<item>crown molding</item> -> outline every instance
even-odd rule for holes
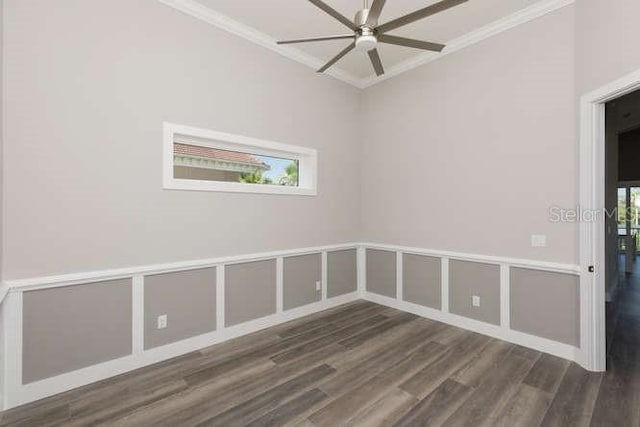
[[[444,50],[440,53],[426,52],[409,59],[386,70],[384,76],[366,78],[359,81],[359,87],[364,89],[428,63],[439,59],[501,33],[555,11],[566,6],[573,4],[576,0],[545,0],[493,22],[485,26],[456,38],[448,42]]]
[[[241,23],[208,7],[194,0],[156,0],[161,3],[228,32],[243,38],[256,44],[271,50],[279,54],[316,70],[320,69],[326,62],[291,46],[277,45],[276,39],[249,26]],[[346,83],[360,88],[360,80],[354,76],[338,68],[334,68],[324,73]]]
[[[335,78],[360,89],[364,89],[391,78],[480,42],[493,36],[533,20],[564,7],[573,4],[576,0],[543,0],[527,8],[521,10],[461,36],[447,43],[446,47],[441,53],[425,52],[387,69],[382,77],[376,77],[358,78],[338,67],[333,67],[325,73]],[[156,0],[161,3],[254,43],[316,70],[323,66],[325,61],[293,47],[277,44],[274,38],[203,5],[195,0]]]

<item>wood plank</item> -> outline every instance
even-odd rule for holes
[[[384,332],[417,319],[417,316],[409,313],[404,313],[394,317],[374,327],[352,336],[339,341],[339,344],[347,348],[353,348],[359,346],[372,339]]]
[[[0,421],[2,426],[21,427],[42,427],[59,425],[69,418],[69,408],[67,404],[62,405],[38,407],[38,405],[32,406],[28,409],[16,408],[2,413],[2,417]]]
[[[524,383],[549,393],[554,394],[559,386],[563,376],[569,365],[569,361],[550,355],[545,354],[541,355],[523,381]]]
[[[363,304],[353,307],[349,307],[338,311],[330,315],[317,318],[286,329],[279,333],[279,336],[285,338],[305,333],[323,326],[329,323],[340,325],[358,321],[385,312],[388,308],[380,305],[369,303],[371,304]]]
[[[202,421],[202,425],[215,426],[245,425],[249,422],[267,414],[271,410],[275,409],[282,403],[287,401],[299,393],[312,387],[320,380],[332,375],[338,371],[328,365],[321,365],[284,383],[274,387],[214,417]]]
[[[459,408],[470,395],[473,389],[470,387],[450,379],[447,379],[431,393],[423,399],[416,405],[405,415],[396,422],[394,426],[412,427],[417,426],[439,426]]]
[[[100,401],[75,403],[70,408],[70,419],[64,424],[69,427],[78,427],[98,424],[134,411],[137,409],[181,392],[187,389],[187,383],[183,380],[175,380],[177,381],[168,382],[145,393],[132,393],[125,391],[119,395]]]
[[[416,352],[408,356],[404,356],[402,360],[356,387],[345,389],[342,395],[307,418],[317,426],[335,426],[348,420],[382,396],[390,389],[443,353],[445,347],[438,343],[428,342]]]
[[[535,362],[534,360],[526,359],[516,355],[510,354],[500,365],[492,370],[492,375],[476,389],[460,408],[456,411],[444,422],[443,426],[493,426],[500,412],[515,393],[517,388]]]
[[[363,332],[389,321],[385,316],[379,314],[372,317],[350,325],[323,336],[317,339],[309,341],[305,343],[271,357],[275,363],[280,364],[294,360],[309,354],[328,345],[336,343],[340,344],[340,340],[345,338],[358,336]]]
[[[326,393],[332,396],[338,396],[343,394],[347,390],[358,386],[362,384],[372,377],[389,368],[403,359],[409,354],[423,346],[425,342],[429,343],[428,338],[432,332],[426,329],[409,336],[401,336],[399,341],[394,341],[382,351],[375,351],[362,358],[353,360],[350,364],[338,368],[340,374],[321,384],[320,388]],[[445,348],[441,344],[433,343],[444,351]]]
[[[256,427],[281,426],[291,422],[293,420],[297,420],[300,415],[305,413],[328,399],[327,395],[318,389],[314,388],[295,398],[287,402],[273,410],[249,423],[247,426]]]
[[[402,415],[408,411],[417,403],[417,399],[408,393],[394,387],[390,392],[388,392],[354,417],[349,420],[349,424],[353,426],[370,426],[385,427],[392,426]]]
[[[539,426],[552,400],[552,394],[532,386],[525,384],[518,385],[517,391],[500,412],[494,424],[498,427],[529,426]]]
[[[493,340],[467,363],[452,375],[451,379],[459,383],[467,385],[475,388],[489,376],[494,368],[496,368],[513,348],[513,345],[503,341]]]
[[[543,426],[582,426],[589,425],[592,415],[598,391],[602,378],[602,373],[597,373],[589,372],[580,367],[576,363],[571,363],[566,372],[551,404],[541,424]]]
[[[158,425],[163,422],[170,423],[175,420],[175,425],[179,425],[182,420],[193,412],[217,409],[222,411],[238,403],[244,398],[250,397],[273,386],[276,381],[281,378],[289,378],[271,361],[267,359],[261,363],[252,366],[241,372],[222,377],[216,381],[206,383],[197,387],[190,388],[183,392],[163,399],[127,414],[112,419],[107,425],[126,426],[134,427],[141,425]]]
[[[432,363],[424,368],[399,386],[401,389],[410,393],[420,399],[425,397],[432,392],[454,373],[471,360],[489,343],[490,339],[484,336],[476,334],[472,334],[465,337],[465,339],[455,347],[450,348]]]

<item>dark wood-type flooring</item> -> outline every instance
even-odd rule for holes
[[[606,374],[590,373],[573,363],[508,343],[363,301],[352,303],[186,355],[18,408],[0,414],[0,425],[49,426],[57,425],[70,426],[108,425],[119,426],[390,426],[633,426],[640,426],[640,332],[638,328],[640,292],[636,283],[629,287],[611,334],[610,371]]]

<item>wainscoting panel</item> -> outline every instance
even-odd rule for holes
[[[357,249],[348,249],[350,250],[332,251],[328,252],[327,257],[327,292],[329,298],[357,291]]]
[[[7,409],[94,382],[361,298],[582,363],[583,352],[579,347],[579,266],[368,243],[353,243],[220,258],[10,281],[5,283],[9,291],[1,306],[0,354],[3,358],[0,409]],[[168,328],[160,331],[155,328],[158,314],[168,314]],[[480,307],[471,307],[472,295],[480,296]],[[313,293],[298,293],[302,282],[304,290],[313,283]],[[322,289],[318,296],[315,286],[319,279]]]
[[[477,320],[498,325],[500,324],[500,266],[496,265],[458,260],[451,260],[449,264],[449,300],[450,312],[458,315]],[[474,295],[480,297],[480,307],[474,307],[471,300]]]
[[[233,264],[225,267],[225,326],[227,327],[263,317],[276,313],[276,259],[245,263]]]
[[[130,279],[123,279],[25,292],[23,296],[22,379],[23,384],[29,383],[131,354],[132,350],[132,284]]]
[[[390,251],[371,249],[366,249],[366,287],[367,291],[388,297],[395,298],[397,293],[396,288],[396,253]]]
[[[516,330],[575,346],[580,346],[580,303],[579,278],[574,275],[521,268],[510,268],[510,308],[511,328]]]
[[[403,300],[413,303],[440,310],[442,305],[441,278],[441,259],[439,258],[412,254],[403,254]]]
[[[144,348],[148,349],[156,347],[214,331],[216,327],[216,267],[211,268],[144,276]],[[157,328],[157,318],[161,315],[167,315],[167,327],[163,329]]]
[[[316,284],[321,285],[322,278],[321,263],[321,254],[308,254],[292,257],[288,257],[284,258],[283,283],[284,309],[287,310],[309,304],[321,300],[321,286],[316,290]]]

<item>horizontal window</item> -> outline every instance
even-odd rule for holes
[[[316,195],[316,173],[317,155],[315,150],[289,145],[168,123],[164,123],[164,187],[168,189],[283,194]]]

